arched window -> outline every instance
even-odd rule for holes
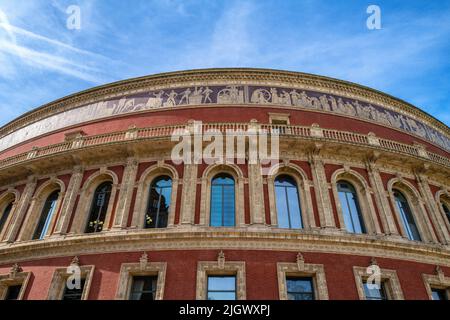
[[[291,228],[298,229],[303,228],[303,224],[302,220],[298,189],[295,180],[291,176],[285,175],[280,175],[274,180],[276,203],[277,213],[278,227],[283,228]]]
[[[393,192],[396,204],[400,213],[402,222],[406,232],[408,239],[413,240],[420,241],[421,239],[420,235],[413,216],[408,202],[404,195],[398,190],[393,190]]]
[[[218,174],[212,179],[211,186],[210,226],[218,227],[224,226],[226,227],[235,225],[235,182],[232,176],[225,174]]]
[[[442,203],[442,206],[446,216],[450,224],[450,210],[446,203]],[[1,223],[0,225],[0,233],[1,231]]]
[[[98,232],[102,231],[107,211],[112,188],[112,182],[108,181],[99,185],[95,190],[92,202],[88,221],[85,232],[90,233]]]
[[[13,202],[10,202],[5,208],[1,214],[0,219],[0,234],[1,234],[4,227],[11,211],[12,210]]]
[[[145,228],[162,228],[167,227],[169,210],[170,203],[171,199],[172,185],[172,179],[168,176],[160,176],[153,180],[149,190],[149,197],[146,215],[145,220]]]
[[[347,231],[353,233],[365,233],[366,231],[356,191],[353,185],[345,181],[337,181],[337,187],[339,199],[341,206],[344,219],[345,226]]]
[[[56,207],[56,203],[59,195],[60,190],[56,190],[50,194],[47,198],[45,202],[35,231],[32,239],[43,239],[47,233],[48,229],[49,229],[50,223],[55,212]]]

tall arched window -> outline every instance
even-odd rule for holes
[[[447,218],[450,224],[450,210],[446,203],[442,203],[443,209]],[[1,229],[0,227],[0,231],[1,233]]]
[[[35,231],[32,239],[43,239],[47,233],[48,229],[49,229],[50,223],[55,212],[56,207],[56,203],[59,195],[60,190],[56,190],[49,195],[46,200],[43,207],[38,224]]]
[[[295,181],[291,176],[285,175],[281,175],[276,178],[274,182],[276,202],[278,225],[278,227],[283,228],[289,228],[298,229],[303,228],[303,224],[302,220],[298,189],[297,185]]]
[[[408,239],[413,240],[420,241],[421,239],[420,235],[413,216],[408,202],[404,195],[398,190],[393,190],[395,201],[401,216],[401,219],[406,232]]]
[[[86,233],[90,233],[99,232],[103,230],[105,220],[112,188],[112,182],[108,181],[104,182],[97,187],[94,193],[90,211],[89,218],[86,228]]]
[[[338,181],[337,186],[338,194],[341,206],[344,219],[345,226],[347,231],[353,233],[365,233],[366,231],[356,191],[352,184],[345,181]]]
[[[220,227],[224,226],[226,227],[235,225],[235,182],[232,176],[225,174],[218,174],[212,179],[211,186],[211,195],[210,218],[210,226]]]
[[[171,199],[172,185],[172,179],[168,176],[160,176],[153,180],[149,190],[149,197],[146,215],[145,220],[145,228],[162,228],[167,227],[168,221],[169,208]]]
[[[4,227],[12,209],[13,204],[12,200],[5,208],[1,214],[0,219],[0,234],[1,234]]]

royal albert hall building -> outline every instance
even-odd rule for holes
[[[450,292],[450,128],[415,106],[381,92],[352,83],[304,73],[259,69],[206,69],[158,74],[113,83],[74,94],[34,109],[0,128],[0,299],[102,299],[249,299],[351,299],[448,299]],[[178,142],[173,139],[174,130],[185,132],[185,136],[209,130],[220,133],[230,130],[247,133],[250,129],[279,136],[279,158],[275,165],[249,160],[248,153],[238,161],[173,161],[172,152]],[[78,271],[81,286],[67,287],[67,280]],[[200,148],[206,148],[209,142],[200,140]],[[379,284],[371,285],[375,275]]]

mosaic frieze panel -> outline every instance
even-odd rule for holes
[[[272,87],[232,85],[227,86],[202,86],[157,90],[130,95],[83,106],[60,113],[38,121],[5,136],[0,139],[0,151],[26,140],[65,127],[111,116],[162,108],[175,108],[179,106],[195,105],[248,104],[271,105],[281,105],[303,109],[318,110],[338,114],[351,116],[385,125],[415,134],[450,151],[450,139],[431,127],[406,116],[379,106],[348,98],[316,92],[282,87]]]

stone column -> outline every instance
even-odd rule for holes
[[[445,223],[435,200],[431,191],[430,187],[428,183],[428,177],[422,172],[419,171],[415,173],[419,188],[421,194],[424,199],[424,204],[426,208],[429,213],[439,239],[443,244],[450,244],[450,236]],[[429,228],[434,241],[438,243],[438,239],[434,235],[433,229],[430,224]],[[430,223],[427,215],[425,218],[425,223]]]
[[[366,163],[366,167],[368,172],[369,180],[374,192],[376,205],[377,205],[383,227],[384,233],[388,235],[393,235],[400,236],[395,224],[392,211],[391,210],[386,192],[384,188],[380,173],[374,160],[370,159]]]
[[[127,159],[127,161],[123,175],[118,202],[113,225],[113,228],[119,229],[126,228],[134,190],[136,182],[136,178],[138,167],[138,162],[135,158],[131,157]]]
[[[258,225],[265,225],[265,212],[263,194],[263,180],[260,163],[255,164],[248,164],[249,188],[250,213],[251,219],[251,224]],[[238,212],[238,214],[244,216],[244,212]]]
[[[309,154],[309,161],[311,168],[313,181],[320,221],[320,227],[325,228],[336,228],[331,205],[331,200],[329,194],[329,190],[323,162],[321,159],[319,154],[321,146],[317,145],[315,150]]]
[[[30,202],[35,190],[37,182],[35,176],[29,176],[27,182],[27,183],[19,200],[18,204],[17,209],[12,220],[10,224],[10,228],[9,228],[5,237],[5,241],[10,242],[14,242],[19,232],[20,228],[28,210]]]
[[[84,171],[82,166],[75,166],[66,191],[60,211],[60,215],[58,219],[55,227],[54,234],[67,234],[69,225],[71,219],[77,197],[80,189]]]
[[[198,169],[197,164],[185,164],[184,168],[182,193],[181,200],[181,216],[180,220],[181,224],[189,225],[194,223],[195,211],[195,207],[197,184],[197,173]]]

